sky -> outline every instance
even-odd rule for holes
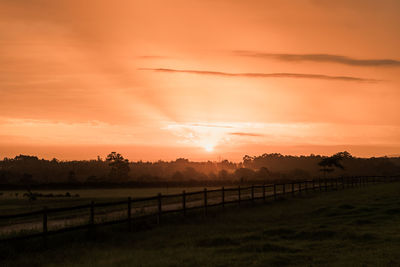
[[[173,160],[182,156],[193,160],[227,160],[240,161],[243,156],[275,152],[296,155],[322,154],[327,155],[346,150],[356,156],[364,157],[400,154],[400,15],[400,0],[281,0],[277,1],[201,0],[158,0],[86,0],[0,0],[0,158],[26,154],[63,160],[104,158],[110,151],[117,151],[130,160]]]

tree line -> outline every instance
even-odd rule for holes
[[[377,157],[371,158],[358,158],[345,151],[337,153],[329,157],[320,155],[298,156],[283,155],[278,153],[264,154],[257,156],[244,156],[242,162],[235,163],[227,160],[215,161],[196,162],[181,158],[171,161],[142,162],[144,161],[131,162],[116,152],[111,152],[104,160],[100,157],[93,160],[71,161],[62,161],[55,159],[49,160],[27,155],[19,155],[14,158],[5,158],[0,161],[0,185],[22,185],[45,184],[92,184],[125,183],[133,182],[138,183],[160,183],[165,182],[186,183],[204,181],[235,182],[243,183],[254,182],[258,183],[289,179],[306,179],[320,177],[362,175],[400,175],[400,158]]]

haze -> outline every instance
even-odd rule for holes
[[[399,114],[400,92],[400,1],[371,1],[367,0],[337,1],[222,1],[144,1],[0,0],[0,157],[13,157],[18,154],[32,154],[47,158],[70,159],[90,159],[116,150],[131,160],[166,160],[183,157],[195,160],[241,159],[245,155],[276,152],[284,154],[329,154],[344,150],[361,157],[400,154],[400,118]]]

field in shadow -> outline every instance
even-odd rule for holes
[[[91,235],[84,231],[48,238],[47,243],[48,248],[43,248],[42,240],[33,240],[22,244],[2,246],[0,252],[0,260],[7,266],[176,266],[336,266],[393,266],[400,265],[400,229],[400,202],[398,198],[400,183],[393,183],[326,193],[309,193],[297,198],[268,203],[244,204],[240,207],[232,206],[223,210],[219,208],[210,209],[207,218],[200,213],[190,215],[185,219],[179,214],[167,217],[160,226],[144,223],[135,225],[137,231],[126,233],[126,226],[122,225],[96,229]]]

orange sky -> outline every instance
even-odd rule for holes
[[[221,0],[182,1],[74,0],[0,0],[0,157],[13,157],[17,154],[34,154],[40,157],[66,159],[89,159],[116,150],[131,160],[167,160],[184,157],[194,160],[217,160],[223,158],[238,161],[246,154],[252,155],[274,152],[286,154],[331,154],[344,149],[358,156],[372,156],[400,154],[400,4],[398,0],[338,0],[229,1]]]

